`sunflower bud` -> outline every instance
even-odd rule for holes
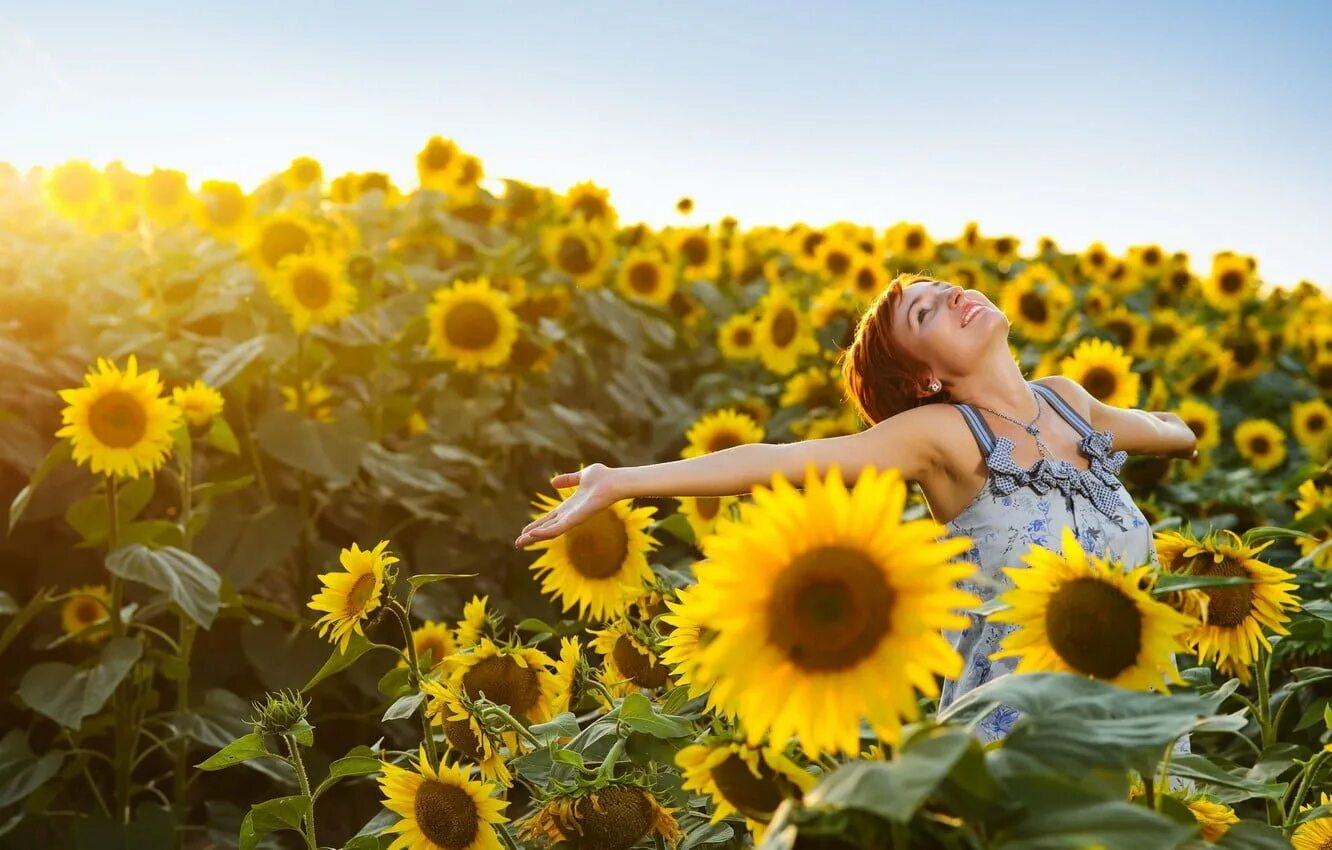
[[[282,735],[293,734],[299,725],[305,721],[310,704],[295,689],[267,694],[264,702],[253,702],[256,716],[249,721],[256,732],[264,734]]]

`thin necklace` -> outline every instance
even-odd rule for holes
[[[1038,394],[1032,391],[1037,407],[1037,413],[1034,419],[1029,423],[1025,424],[1006,415],[985,406],[973,403],[974,406],[992,413],[1008,421],[1021,427],[1034,437],[1039,450],[1043,457],[1055,460],[1054,456],[1049,452],[1040,437],[1039,432],[1035,424],[1040,418],[1042,410],[1041,400]]]

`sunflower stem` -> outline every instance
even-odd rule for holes
[[[421,685],[418,659],[407,610],[395,600],[390,599],[387,606],[394,614],[404,635],[408,664],[409,683],[413,689],[420,691]],[[426,714],[424,701],[418,710],[423,732],[423,743],[428,761],[432,769],[438,770],[440,762],[431,724]]]
[[[115,808],[114,819],[125,823],[129,822],[132,761],[128,708],[125,704],[123,679],[117,686],[113,694],[112,707],[114,718],[114,792]],[[118,480],[115,475],[108,475],[106,479],[108,526],[108,555],[115,550],[118,544]],[[125,636],[126,627],[122,614],[123,600],[123,582],[120,576],[113,574],[111,578],[111,621],[113,637]]]
[[[181,716],[185,716],[189,710],[190,664],[196,624],[182,613],[179,618],[179,640],[176,646],[180,667],[180,677],[176,684],[176,709]],[[174,810],[178,827],[186,826],[189,811],[188,796],[188,762],[189,740],[186,735],[179,735],[176,742],[173,777]],[[183,548],[188,553],[192,548],[192,453],[182,457],[177,457],[180,470],[181,504],[180,512]],[[185,831],[177,829],[177,847],[183,850],[185,843]],[[185,431],[185,440],[190,440],[187,424]]]
[[[1148,808],[1157,809],[1158,807],[1157,796],[1155,792],[1155,786],[1152,775],[1148,774],[1143,776],[1144,794],[1146,804]]]
[[[894,850],[909,850],[910,846],[907,828],[907,824],[899,821],[893,821],[891,825],[892,846]]]
[[[1173,753],[1175,743],[1173,740],[1166,745],[1161,765],[1159,783],[1162,788],[1168,788],[1169,766]],[[1158,811],[1161,810],[1163,794],[1157,795],[1157,797],[1154,808]]]
[[[502,824],[495,824],[495,831],[499,836],[505,846],[506,850],[522,850],[509,832],[506,826]]]
[[[1262,747],[1265,751],[1272,745],[1273,729],[1271,719],[1269,684],[1271,654],[1260,646],[1259,655],[1254,664],[1258,696],[1257,705],[1259,713],[1258,718],[1261,736]]]
[[[1288,828],[1292,825],[1299,812],[1310,783],[1317,771],[1330,752],[1324,750],[1316,754],[1305,766],[1293,796],[1285,808],[1285,814],[1283,820],[1283,826]]]
[[[315,833],[315,822],[313,808],[313,801],[307,774],[299,750],[299,745],[295,739],[294,735],[284,733],[283,738],[286,743],[292,758],[292,762],[302,795],[311,801],[309,813],[303,818],[306,827],[303,831],[309,850],[316,850],[317,844]]]
[[[257,482],[265,504],[271,507],[275,504],[263,469],[263,464],[255,442],[249,412],[249,404],[250,394],[247,389],[241,396],[241,402],[239,406],[242,423],[242,433],[246,443]]]
[[[617,738],[615,742],[606,756],[598,773],[599,778],[607,780],[613,779],[614,769],[620,758],[625,748],[625,738]]]

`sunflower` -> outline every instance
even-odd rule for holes
[[[543,255],[551,267],[569,276],[579,288],[592,289],[600,287],[612,259],[613,247],[609,237],[595,226],[577,217],[572,222],[549,226],[542,230],[541,240]]]
[[[628,299],[660,305],[667,305],[675,291],[674,277],[669,266],[655,249],[638,248],[629,252],[620,264],[616,277],[617,288]]]
[[[424,624],[412,631],[412,639],[418,662],[424,666],[429,658],[429,670],[434,671],[443,668],[447,659],[458,651],[452,632],[445,623],[427,620]],[[397,666],[402,667],[406,666],[406,661],[400,658]]]
[[[762,844],[765,830],[778,806],[788,796],[799,798],[817,784],[818,779],[795,763],[779,749],[771,746],[755,748],[738,741],[717,740],[688,745],[675,754],[674,763],[682,772],[682,789],[699,792],[711,798],[714,808],[710,821],[713,825],[731,814],[741,814],[753,835],[754,847]]]
[[[315,622],[321,637],[328,635],[331,642],[338,645],[341,651],[345,653],[353,632],[364,636],[363,625],[381,604],[381,598],[385,585],[385,567],[398,562],[398,558],[384,551],[389,541],[381,540],[373,550],[360,550],[355,542],[340,553],[340,562],[347,572],[321,574],[319,578],[324,588],[314,595],[308,605],[311,610],[327,612]]]
[[[508,296],[492,288],[489,278],[483,276],[469,282],[457,282],[436,291],[427,312],[430,327],[428,344],[437,357],[455,362],[461,371],[473,371],[483,367],[499,367],[508,360],[517,336],[517,317],[508,305]]]
[[[107,226],[111,229],[125,229],[134,224],[138,217],[142,200],[143,177],[129,170],[119,161],[113,161],[106,166],[104,173],[108,189],[108,203],[106,209]]]
[[[858,258],[843,283],[845,287],[862,307],[866,306],[881,292],[886,288],[889,282],[888,272],[876,259]]]
[[[1273,335],[1251,316],[1241,318],[1237,316],[1228,320],[1220,327],[1219,342],[1231,353],[1232,365],[1231,380],[1251,380],[1266,372],[1271,366],[1270,360],[1273,347]]]
[[[474,596],[464,607],[463,618],[459,621],[455,635],[455,640],[458,651],[477,645],[487,632],[490,619],[487,614],[486,607],[488,596]]]
[[[1304,402],[1293,402],[1291,406],[1291,430],[1297,442],[1307,450],[1315,460],[1324,460],[1332,444],[1332,407],[1321,399],[1315,398]]]
[[[1228,805],[1207,798],[1197,793],[1186,793],[1166,788],[1158,788],[1156,793],[1168,795],[1177,799],[1189,810],[1200,828],[1204,841],[1214,843],[1224,836],[1231,825],[1239,822],[1239,818]],[[1128,799],[1132,802],[1146,793],[1141,779],[1135,775],[1130,785]]]
[[[489,223],[493,208],[489,205],[475,205],[479,184],[485,175],[483,160],[474,155],[464,152],[459,155],[457,166],[444,175],[449,178],[442,188],[450,197],[446,208],[456,216],[464,218],[478,216],[478,223]]]
[[[932,262],[936,251],[936,244],[924,226],[916,223],[900,222],[884,231],[885,241],[895,263],[904,266],[923,266]]]
[[[142,473],[153,473],[163,464],[172,447],[173,432],[181,423],[181,412],[168,398],[160,396],[163,388],[156,368],[139,374],[136,355],[130,354],[124,373],[105,358],[99,358],[96,371],[87,372],[84,387],[58,391],[67,406],[62,411],[63,426],[54,436],[71,438],[74,460],[79,464],[90,463],[92,472],[136,478]]]
[[[305,333],[311,326],[335,323],[351,314],[356,305],[357,297],[356,291],[346,276],[344,264],[336,258],[323,252],[288,256],[282,261],[276,274],[267,277],[268,290],[274,300],[289,313],[296,333]]]
[[[1191,328],[1190,321],[1173,309],[1165,308],[1155,310],[1150,314],[1146,341],[1148,346],[1147,355],[1157,357],[1172,349],[1177,342],[1184,338]]]
[[[780,406],[801,405],[807,408],[836,407],[841,402],[840,370],[820,365],[802,370],[786,380],[779,401]]]
[[[277,272],[282,262],[290,256],[314,252],[317,247],[315,227],[309,219],[290,213],[280,212],[268,216],[261,220],[256,227],[251,245],[251,255],[259,270],[266,274]]]
[[[590,181],[585,181],[572,186],[565,195],[559,198],[559,206],[569,218],[582,220],[599,227],[613,229],[618,222],[618,214],[609,201],[609,190],[598,186]]]
[[[1325,816],[1305,821],[1296,827],[1291,837],[1291,843],[1294,850],[1325,850],[1332,845],[1332,816]],[[1325,792],[1320,792],[1320,797],[1317,805],[1322,806],[1332,804],[1332,798]],[[1300,807],[1301,813],[1316,807],[1312,804],[1305,804]]]
[[[1126,260],[1135,271],[1144,278],[1159,278],[1166,266],[1167,254],[1159,245],[1152,244],[1128,246]]]
[[[574,710],[580,695],[575,692],[578,681],[578,666],[582,656],[581,642],[575,635],[561,638],[560,656],[555,663],[555,671],[559,687],[552,704],[552,715]]]
[[[143,208],[148,218],[157,223],[166,226],[178,223],[188,216],[192,203],[192,199],[188,185],[188,178],[184,172],[174,169],[155,168],[144,178],[142,198]]]
[[[818,354],[819,346],[809,318],[782,284],[774,284],[764,295],[754,309],[757,316],[759,357],[767,369],[782,376],[795,371],[801,354]]]
[[[758,331],[756,315],[746,312],[734,314],[723,323],[717,333],[717,346],[724,358],[737,363],[756,359],[758,355],[757,340]]]
[[[1299,602],[1290,592],[1297,586],[1287,581],[1293,574],[1259,561],[1255,556],[1274,541],[1255,547],[1248,546],[1233,531],[1223,529],[1200,540],[1176,531],[1162,531],[1155,534],[1155,544],[1163,573],[1203,576],[1245,576],[1252,584],[1204,588],[1208,601],[1206,618],[1185,637],[1195,647],[1201,665],[1212,659],[1230,664],[1230,669],[1246,684],[1250,679],[1249,666],[1254,662],[1260,642],[1270,650],[1271,645],[1264,633],[1265,627],[1277,634],[1289,634],[1283,624],[1289,620],[1288,610],[1298,608]]]
[[[416,166],[421,188],[444,191],[453,180],[453,174],[458,168],[462,151],[454,141],[435,135],[430,138],[416,156]]]
[[[293,159],[281,176],[282,182],[289,192],[302,192],[311,187],[318,187],[322,184],[323,176],[323,168],[319,161],[307,156],[301,156]]]
[[[502,850],[503,846],[495,832],[496,826],[509,820],[502,812],[509,803],[494,796],[497,786],[487,782],[470,779],[466,765],[441,765],[437,771],[431,768],[422,744],[415,769],[406,769],[384,762],[379,782],[384,806],[403,818],[384,830],[401,834],[389,845],[389,850]]]
[[[1103,242],[1097,241],[1090,244],[1078,257],[1078,271],[1081,276],[1092,280],[1098,283],[1106,283],[1106,271],[1112,259],[1111,254]]]
[[[645,633],[635,628],[624,616],[612,620],[604,630],[588,629],[593,638],[590,646],[605,659],[600,679],[612,696],[618,698],[635,692],[656,690],[669,684],[668,667],[660,658],[651,640],[646,639]],[[609,710],[612,706],[607,703],[604,695],[597,691],[598,700]]]
[[[663,639],[661,658],[671,669],[671,675],[678,685],[685,686],[690,700],[707,693],[707,709],[723,716],[733,716],[734,712],[716,702],[715,695],[711,690],[711,678],[699,666],[700,661],[699,652],[715,636],[715,632],[699,619],[699,608],[694,597],[697,585],[690,585],[676,590],[676,598],[663,600],[670,612],[662,616],[661,622],[671,629]]]
[[[1036,262],[1029,265],[1012,281],[1005,286],[1000,297],[1000,309],[1011,318],[1014,329],[1027,339],[1039,343],[1054,342],[1064,331],[1064,322],[1072,306],[1072,291],[1043,263]]]
[[[1111,308],[1115,303],[1115,298],[1111,292],[1103,286],[1092,284],[1085,289],[1081,308],[1081,312],[1086,316],[1097,319],[1109,312]],[[1124,312],[1136,317],[1138,316],[1125,308]],[[1150,333],[1150,324],[1146,332]]]
[[[293,412],[300,412],[303,403],[305,417],[316,421],[327,422],[333,421],[332,408],[333,401],[332,394],[328,387],[321,382],[305,380],[302,383],[303,392],[298,394],[296,387],[281,387],[280,390],[284,398],[283,409]]]
[[[1106,405],[1123,408],[1134,408],[1138,402],[1140,387],[1140,375],[1132,370],[1132,359],[1117,346],[1102,339],[1091,338],[1082,341],[1069,357],[1062,359],[1060,363],[1061,374],[1079,383],[1096,399]]]
[[[246,235],[250,221],[251,199],[236,182],[210,180],[203,183],[198,194],[194,199],[194,219],[200,227],[219,239],[239,241]]]
[[[1004,568],[1014,587],[998,598],[1011,607],[990,615],[991,622],[1017,624],[1019,628],[1005,637],[991,658],[1018,657],[1016,673],[1042,671],[1070,672],[1102,680],[1125,688],[1143,690],[1155,687],[1168,691],[1162,676],[1177,684],[1184,684],[1174,664],[1173,652],[1189,650],[1181,639],[1197,621],[1152,598],[1140,585],[1149,582],[1154,567],[1149,563],[1124,569],[1121,564],[1084,551],[1071,527],[1063,528],[1060,553],[1040,545],[1030,547],[1022,559],[1027,566]]]
[[[674,848],[684,835],[674,816],[675,809],[661,804],[649,789],[624,781],[611,781],[593,788],[567,793],[557,793],[540,800],[537,809],[518,826],[524,839],[554,844],[565,842],[573,850],[628,850],[654,832]]]
[[[1126,298],[1141,289],[1144,281],[1135,268],[1126,259],[1112,258],[1109,263],[1104,273],[1104,284],[1114,296],[1121,299]]]
[[[726,496],[696,496],[674,497],[679,504],[679,513],[685,517],[692,531],[696,541],[701,540],[714,531],[719,517],[730,512],[739,499],[735,494]]]
[[[678,212],[684,215],[690,214],[694,209],[694,203],[693,199],[686,196],[679,198],[676,202],[675,207]]]
[[[1197,448],[1200,456],[1219,445],[1221,437],[1220,415],[1216,408],[1198,399],[1182,399],[1173,411],[1187,424],[1197,440]]]
[[[193,384],[174,388],[172,392],[172,399],[190,425],[199,428],[206,426],[223,411],[224,399],[220,392],[204,383],[201,379],[196,379]]]
[[[633,507],[632,498],[618,501],[554,538],[536,541],[525,548],[545,551],[529,568],[542,579],[541,592],[554,595],[567,611],[577,607],[580,617],[609,618],[622,612],[654,576],[647,557],[660,544],[647,530],[656,511],[656,506]],[[576,492],[576,487],[558,488],[559,500],[543,495],[540,502],[532,503],[539,510],[531,516],[536,519],[555,509]]]
[[[413,410],[408,417],[406,424],[409,435],[414,436],[427,432],[429,429],[429,423],[425,416],[418,410]]]
[[[822,480],[812,462],[806,466],[802,493],[778,471],[770,487],[757,486],[738,519],[723,518],[717,531],[702,542],[705,559],[693,567],[699,583],[691,598],[692,615],[717,634],[696,653],[720,703],[736,710],[753,745],[765,734],[780,742],[795,734],[812,758],[823,752],[857,753],[861,717],[884,740],[897,741],[903,720],[920,716],[915,690],[937,697],[936,675],[957,677],[963,661],[939,630],[964,626],[968,619],[960,610],[980,602],[955,584],[975,571],[974,563],[952,560],[972,543],[966,536],[947,536],[944,527],[931,519],[902,522],[908,487],[896,468],[865,468],[849,491],[836,464]]]
[[[1234,372],[1234,357],[1230,350],[1209,335],[1208,331],[1201,327],[1190,327],[1165,353],[1164,357],[1170,372],[1174,377],[1174,391],[1179,395],[1212,395],[1221,391],[1230,380]]]
[[[688,444],[681,452],[681,458],[690,458],[716,452],[739,445],[761,442],[764,435],[762,427],[748,414],[739,412],[732,408],[725,408],[704,415],[690,427],[685,436]]]
[[[533,647],[498,645],[488,638],[482,638],[479,644],[469,650],[451,656],[447,666],[448,684],[474,700],[484,696],[496,704],[509,706],[513,714],[534,723],[545,722],[551,718],[560,683],[552,668],[555,662],[544,652]]]
[[[1228,313],[1236,313],[1245,302],[1255,297],[1257,293],[1258,281],[1255,274],[1256,262],[1253,258],[1241,256],[1231,252],[1224,251],[1214,254],[1211,272],[1202,284],[1202,295],[1213,308]]]
[[[984,250],[985,258],[996,265],[1004,266],[1012,263],[1019,257],[1020,239],[1014,236],[998,236],[985,239]]]
[[[46,174],[43,185],[46,200],[57,213],[66,218],[79,221],[88,221],[98,213],[107,195],[108,188],[105,176],[86,161],[74,160],[55,167]]]
[[[75,587],[69,591],[70,597],[64,604],[61,611],[61,626],[66,635],[72,635],[97,624],[109,622],[109,612],[112,601],[110,593],[103,584]],[[108,630],[104,628],[87,632],[81,639],[91,644],[107,637]]]
[[[1308,478],[1298,486],[1293,519],[1298,521],[1319,511],[1332,507],[1332,486],[1322,486],[1313,478]]]
[[[441,727],[450,748],[478,766],[483,779],[508,787],[512,787],[512,776],[501,753],[502,741],[498,741],[485,727],[477,716],[470,711],[457,690],[439,681],[426,680],[421,688],[426,697],[425,716]]]
[[[1140,355],[1145,352],[1147,345],[1148,323],[1143,317],[1121,304],[1100,313],[1097,317],[1097,324],[1115,338],[1115,342],[1126,352],[1131,355]]]
[[[1269,471],[1281,465],[1286,457],[1286,436],[1278,424],[1266,418],[1251,418],[1243,421],[1235,428],[1234,441],[1239,454],[1251,463],[1253,467],[1260,471]]]

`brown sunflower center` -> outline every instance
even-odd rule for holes
[[[1177,329],[1173,326],[1165,323],[1153,325],[1150,330],[1148,336],[1149,343],[1154,346],[1164,346],[1174,342],[1178,336]]]
[[[443,726],[445,737],[453,748],[470,759],[479,761],[485,757],[480,741],[471,728],[470,720],[443,720]]]
[[[1098,366],[1088,369],[1081,378],[1080,382],[1089,393],[1098,400],[1103,401],[1109,398],[1113,395],[1119,384],[1116,374],[1110,369]]]
[[[1260,348],[1255,341],[1247,339],[1234,343],[1230,348],[1236,364],[1242,368],[1252,365],[1255,361],[1260,353]]]
[[[654,818],[653,806],[643,791],[635,787],[608,786],[576,800],[572,808],[573,827],[580,832],[565,835],[574,841],[579,850],[626,850],[639,842],[652,826]]]
[[[311,246],[312,240],[308,231],[299,224],[288,221],[279,221],[271,223],[263,229],[260,238],[259,252],[262,259],[270,268],[277,268],[281,261],[291,255],[305,253]]]
[[[1243,282],[1243,276],[1239,271],[1231,270],[1223,273],[1219,278],[1218,282],[1221,289],[1228,293],[1233,293],[1237,292],[1241,289]]]
[[[827,238],[824,234],[815,232],[808,235],[803,239],[801,244],[803,253],[808,256],[812,257],[815,253],[818,247]]]
[[[695,508],[700,517],[706,520],[710,520],[718,514],[720,507],[720,499],[715,496],[695,497]]]
[[[1155,248],[1147,248],[1142,255],[1142,260],[1144,265],[1153,266],[1159,263],[1162,257],[1161,252]]]
[[[628,535],[622,520],[611,511],[605,509],[567,532],[567,556],[574,569],[584,577],[592,579],[607,579],[621,572],[629,552]]]
[[[74,610],[75,619],[82,627],[96,622],[100,620],[105,616],[101,607],[97,602],[91,599],[86,598],[79,600]]]
[[[444,320],[444,334],[451,345],[458,348],[476,351],[482,350],[494,344],[500,333],[499,321],[493,309],[487,304],[471,301],[463,301],[453,305],[446,314]]]
[[[1238,586],[1204,588],[1208,601],[1207,624],[1229,628],[1240,626],[1249,615],[1252,607],[1252,585],[1236,585]],[[1194,570],[1196,575],[1209,576],[1248,577],[1248,573],[1243,566],[1227,558],[1218,563],[1212,562]]]
[[[840,670],[854,665],[873,654],[890,628],[895,594],[886,581],[881,569],[862,552],[836,545],[813,549],[796,557],[778,577],[773,586],[768,604],[768,641],[799,666],[808,670]]]
[[[697,236],[691,236],[683,241],[681,245],[681,252],[685,257],[687,266],[698,266],[706,263],[709,257],[709,245],[705,238]]]
[[[998,237],[993,243],[996,254],[1001,257],[1006,256],[1014,250],[1015,246],[1015,242],[1011,238],[1005,237]]]
[[[667,683],[666,667],[641,651],[629,637],[620,634],[615,643],[612,652],[612,656],[616,665],[626,678],[641,688],[657,688]]]
[[[537,704],[540,696],[540,690],[537,670],[532,666],[521,667],[511,655],[498,655],[485,658],[475,664],[463,676],[462,681],[469,698],[477,699],[483,691],[486,697],[497,704],[507,704],[515,713],[524,714]]]
[[[633,291],[643,294],[650,294],[657,291],[660,279],[657,266],[649,262],[639,262],[630,267],[628,278],[630,287]]]
[[[374,574],[369,572],[359,575],[347,595],[347,613],[351,615],[360,614],[364,610],[374,594],[376,581]]]
[[[719,451],[742,444],[744,441],[739,434],[732,430],[728,429],[724,429],[715,432],[709,436],[706,445],[708,453]]]
[[[912,230],[907,235],[904,241],[907,251],[912,252],[919,250],[923,246],[924,240],[923,235],[920,231]]]
[[[319,310],[328,305],[333,295],[332,282],[324,270],[313,266],[302,266],[293,271],[291,278],[292,292],[298,302],[308,310]]]
[[[732,338],[734,342],[737,346],[746,347],[750,346],[753,342],[753,332],[751,328],[745,327],[741,327],[736,330]]]
[[[784,347],[788,345],[794,340],[798,325],[797,319],[793,310],[788,307],[783,307],[777,312],[771,323],[771,337],[774,344],[779,347]]]
[[[857,274],[855,278],[855,286],[859,291],[866,292],[874,291],[877,287],[877,279],[873,271],[867,268],[863,268]]]
[[[1026,320],[1036,323],[1044,323],[1048,317],[1048,309],[1045,299],[1037,292],[1025,292],[1019,300],[1019,312]]]
[[[1250,448],[1252,452],[1258,455],[1267,455],[1272,449],[1272,445],[1269,439],[1263,435],[1256,435],[1250,439]]]
[[[842,276],[849,270],[851,262],[850,256],[846,253],[842,251],[831,251],[827,256],[825,260],[825,267],[828,272],[835,276]]]
[[[606,214],[607,210],[605,202],[599,196],[583,194],[579,197],[572,206],[572,211],[587,220],[594,221],[602,219]]]
[[[116,390],[107,393],[94,401],[88,415],[89,427],[94,437],[105,446],[114,449],[131,448],[145,438],[147,430],[147,415],[143,405],[138,399],[123,391]]]
[[[1051,596],[1045,613],[1045,626],[1050,645],[1065,663],[1078,672],[1101,679],[1113,679],[1133,665],[1140,651],[1142,618],[1134,602],[1117,587],[1093,578],[1081,578],[1066,583]]]
[[[759,776],[755,776],[746,762],[739,754],[732,752],[724,761],[712,768],[711,776],[725,800],[747,817],[765,823],[769,821],[774,811],[782,801],[783,795],[775,779],[776,774],[761,757],[758,761]]]
[[[1305,426],[1306,430],[1312,433],[1317,433],[1321,432],[1327,428],[1327,419],[1323,414],[1316,412],[1309,415],[1305,421]]]
[[[557,261],[560,269],[573,275],[581,275],[590,272],[594,267],[594,262],[590,246],[582,239],[575,236],[567,236],[560,240],[557,255]]]
[[[430,841],[444,850],[463,850],[471,845],[476,837],[480,827],[479,813],[475,802],[465,788],[426,778],[416,790],[413,812],[419,829]]]

